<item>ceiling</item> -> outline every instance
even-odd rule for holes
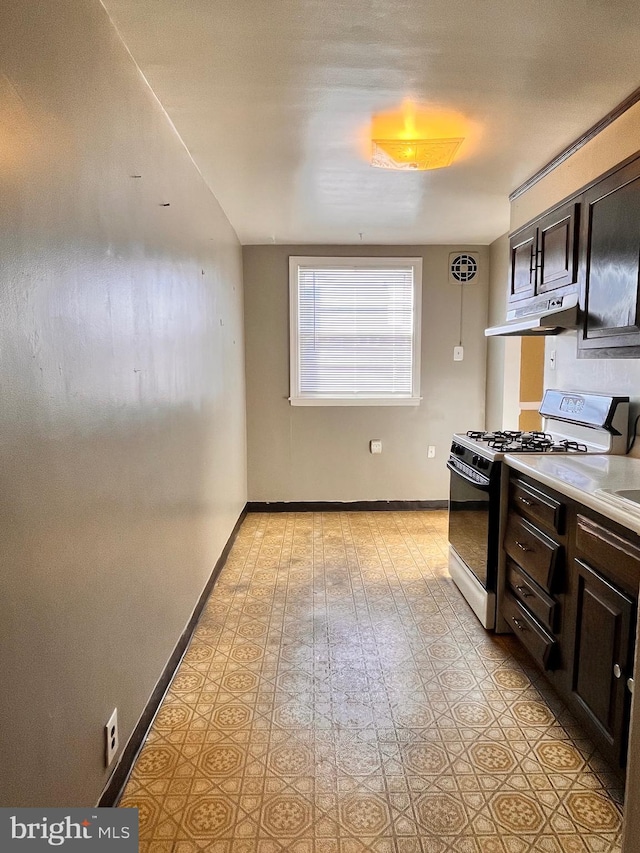
[[[640,3],[630,0],[384,0],[103,0],[105,7],[243,243],[488,243],[509,229],[509,193],[639,86]],[[426,172],[380,170],[369,165],[371,131],[392,132],[405,99],[412,99],[421,133],[465,137],[452,167]]]

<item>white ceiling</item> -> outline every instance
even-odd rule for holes
[[[488,243],[508,229],[508,194],[640,85],[640,2],[634,0],[329,0],[102,0],[124,40],[166,110],[243,243]],[[372,116],[398,108],[406,97],[427,110],[453,112],[464,118],[466,140],[451,168],[429,172],[392,172],[372,168],[367,162]]]

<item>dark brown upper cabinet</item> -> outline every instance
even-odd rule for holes
[[[571,201],[553,210],[511,236],[510,241],[511,264],[509,301],[513,302],[567,286],[574,286],[577,281],[577,238],[579,222],[579,202]]]
[[[581,250],[579,263],[580,305],[583,317],[583,326],[578,335],[578,354],[582,357],[640,357],[640,158],[629,163],[593,186],[582,195],[583,207],[583,220],[580,237]]]

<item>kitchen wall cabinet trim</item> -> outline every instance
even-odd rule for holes
[[[633,106],[640,101],[640,87],[639,87],[574,141],[509,194],[509,201],[513,202],[552,172],[565,161]]]

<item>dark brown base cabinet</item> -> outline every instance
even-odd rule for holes
[[[501,615],[575,715],[580,719],[614,766],[625,765],[631,695],[628,680],[632,678],[638,589],[640,578],[640,538],[611,521],[513,470],[510,478],[508,514],[503,543],[506,562],[504,587],[499,594]]]
[[[573,563],[576,579],[575,641],[572,674],[572,692],[593,724],[600,732],[616,760],[622,757],[623,739],[626,734],[626,718],[628,699],[626,681],[630,655],[629,641],[634,603],[587,563],[575,558]]]

